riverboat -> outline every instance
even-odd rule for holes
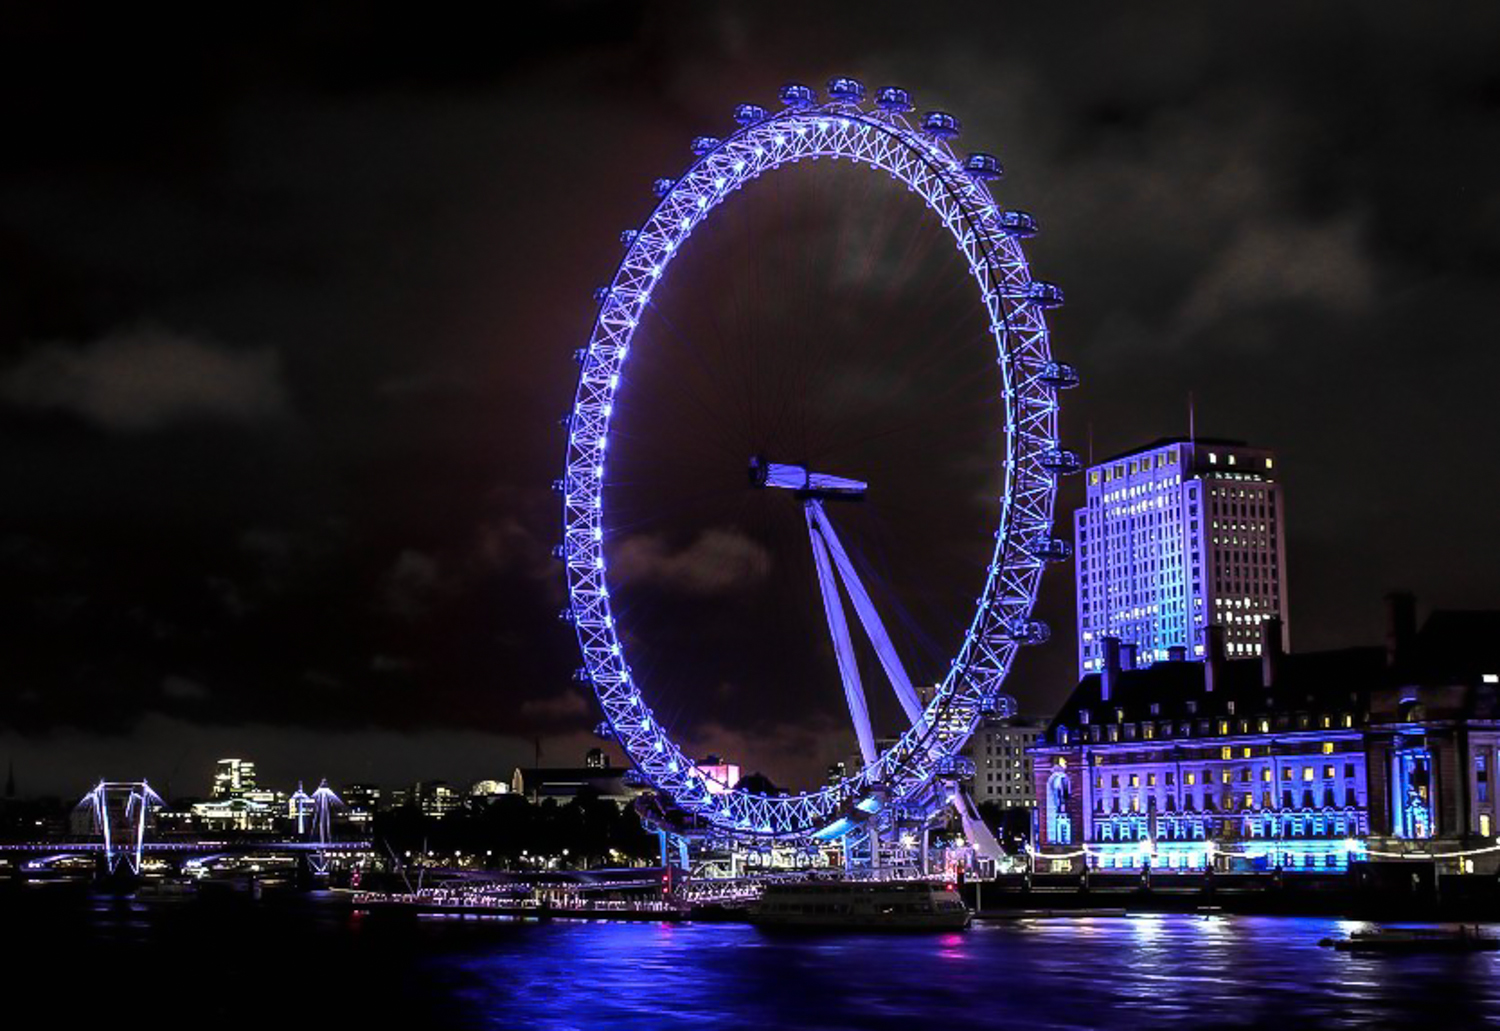
[[[812,881],[769,884],[748,911],[752,923],[766,928],[804,928],[918,930],[960,930],[968,926],[973,915],[953,888],[925,881]]]
[[[1326,938],[1319,943],[1339,951],[1367,953],[1393,953],[1472,952],[1500,950],[1500,938],[1485,934],[1477,926],[1471,927],[1463,926],[1456,929],[1429,928],[1425,929],[1403,928],[1385,928],[1352,932],[1349,937],[1340,939]]]

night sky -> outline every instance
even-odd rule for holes
[[[21,792],[80,793],[94,778],[145,776],[180,793],[205,793],[214,756],[248,755],[271,781],[506,777],[517,762],[573,763],[591,742],[596,706],[570,679],[577,662],[555,560],[561,429],[594,305],[622,252],[618,236],[650,212],[652,180],[685,168],[693,135],[729,133],[737,102],[773,105],[780,84],[847,74],[912,90],[920,109],[952,110],[965,125],[958,147],[996,152],[1008,171],[996,194],[1043,224],[1028,250],[1036,273],[1068,291],[1053,322],[1053,350],[1085,377],[1063,408],[1066,442],[1098,457],[1187,429],[1187,395],[1196,396],[1197,432],[1275,447],[1286,485],[1292,644],[1302,650],[1378,641],[1383,592],[1409,587],[1430,607],[1495,607],[1499,580],[1495,395],[1500,376],[1500,9],[1494,5],[574,4],[536,5],[510,26],[380,16],[349,5],[279,20],[146,23],[130,12],[10,11],[0,16],[0,111],[0,762],[13,760]],[[795,784],[852,749],[796,507],[748,492],[742,468],[753,446],[871,479],[869,505],[837,513],[918,679],[946,665],[993,526],[994,367],[964,268],[916,202],[868,172],[815,166],[750,187],[685,249],[633,351],[610,487],[623,628],[679,736]],[[1046,715],[1073,685],[1071,566],[1048,573],[1038,613],[1054,627],[1053,643],[1025,655],[1010,683],[1024,710]],[[1059,527],[1069,537],[1077,481],[1061,494]]]

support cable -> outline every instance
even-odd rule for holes
[[[868,709],[846,620],[825,541],[814,512],[820,509],[815,500],[806,504],[806,515],[820,587],[846,697],[864,763],[869,767],[875,763],[877,755]]]
[[[913,726],[921,727],[923,708],[919,699],[873,604],[826,515],[820,502],[814,499],[806,503],[810,521],[815,521],[819,531],[826,542],[863,626],[892,685],[903,710]]]

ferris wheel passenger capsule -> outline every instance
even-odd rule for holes
[[[951,139],[958,136],[961,128],[958,119],[948,113],[939,111],[931,111],[922,120],[922,131],[929,135],[939,139]]]
[[[1068,475],[1080,472],[1083,466],[1080,456],[1074,451],[1059,447],[1053,447],[1043,452],[1040,457],[1039,464],[1055,476]]]
[[[1038,280],[1034,280],[1026,286],[1023,299],[1038,307],[1045,308],[1054,308],[1060,306],[1064,303],[1064,295],[1062,289],[1054,283]]]
[[[1078,386],[1080,382],[1080,375],[1072,365],[1056,361],[1050,361],[1044,366],[1039,378],[1042,383],[1054,389],[1070,389]]]
[[[1073,555],[1071,545],[1065,540],[1054,538],[1049,535],[1045,535],[1036,538],[1029,542],[1027,549],[1033,556],[1043,561],[1052,562],[1064,561]]]
[[[1038,230],[1038,225],[1034,217],[1027,212],[1016,210],[1007,210],[999,213],[994,221],[997,229],[1014,237],[1021,238],[1028,238],[1035,235]]]
[[[718,138],[710,136],[700,136],[694,138],[691,145],[691,150],[695,155],[700,157],[705,155],[720,146],[722,141]]]
[[[1015,702],[1010,696],[987,693],[978,701],[978,709],[981,715],[989,718],[1008,717],[1014,715]]]
[[[620,240],[624,245],[629,246],[634,244],[639,235],[639,231],[635,229],[624,230],[620,235]]]
[[[799,83],[791,83],[786,85],[780,90],[779,97],[782,103],[787,107],[800,109],[813,106],[817,101],[816,94],[811,88]]]
[[[830,97],[836,101],[847,103],[859,103],[865,98],[865,87],[860,81],[847,77],[835,77],[829,81],[827,89]]]
[[[765,108],[752,104],[741,104],[736,107],[734,115],[734,121],[741,126],[748,126],[765,120],[769,115]]]
[[[674,180],[670,178],[657,178],[653,184],[653,192],[658,198],[665,197],[672,189],[675,184]]]
[[[1023,645],[1038,645],[1046,642],[1050,637],[1050,628],[1044,621],[1028,619],[1016,619],[1007,628],[1008,635],[1017,643]]]
[[[1001,164],[995,156],[987,153],[975,152],[969,155],[964,163],[964,169],[971,177],[982,181],[995,180],[1003,177],[1004,172]]]
[[[940,779],[949,780],[961,780],[972,779],[975,773],[973,761],[963,756],[946,756],[935,765],[935,773]]]
[[[889,112],[902,113],[911,111],[914,107],[909,92],[898,87],[883,87],[876,93],[876,104],[882,110]]]
[[[609,287],[602,286],[595,289],[593,293],[593,298],[596,303],[603,304],[609,297],[611,292]]]

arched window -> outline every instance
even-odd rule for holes
[[[1067,810],[1070,797],[1070,789],[1066,771],[1058,768],[1050,776],[1047,784],[1046,795],[1048,830],[1048,840],[1054,844],[1071,844],[1071,820]]]

